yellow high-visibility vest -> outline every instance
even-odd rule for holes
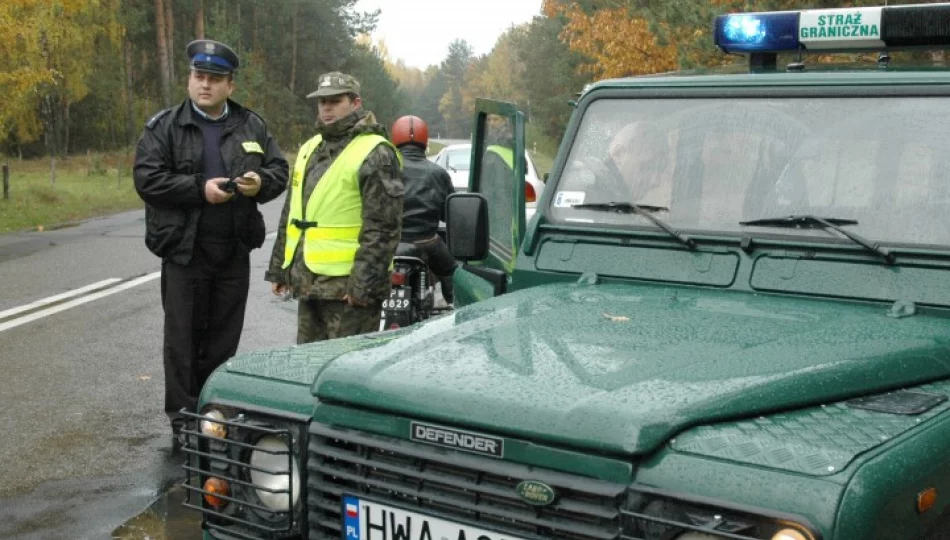
[[[507,147],[496,145],[491,145],[486,148],[487,151],[492,152],[499,156],[508,166],[510,169],[514,170],[514,157],[513,150]]]
[[[295,162],[290,193],[290,210],[286,226],[285,256],[282,268],[286,269],[291,265],[300,239],[304,238],[303,251],[305,265],[312,273],[329,276],[345,276],[350,274],[359,244],[358,240],[362,222],[362,201],[358,177],[360,168],[367,157],[379,144],[386,144],[395,150],[392,144],[383,137],[375,134],[363,134],[353,139],[334,161],[321,178],[308,199],[305,212],[302,205],[304,179],[308,160],[322,141],[322,136],[318,135],[307,141],[299,151]]]

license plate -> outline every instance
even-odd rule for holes
[[[475,540],[526,540],[521,537],[512,536],[389,506],[351,496],[343,496],[343,522],[344,540],[458,540],[462,539]]]
[[[410,309],[411,293],[411,288],[405,287],[391,288],[390,297],[382,302],[382,307],[384,310],[395,311],[406,311]]]

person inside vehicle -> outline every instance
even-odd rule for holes
[[[669,207],[671,196],[672,179],[671,162],[671,147],[666,135],[653,123],[642,121],[634,121],[621,128],[613,137],[608,148],[608,167],[616,171],[618,182],[616,186],[618,201],[623,202]]]
[[[583,199],[574,202],[623,202],[668,207],[671,201],[673,153],[673,146],[664,132],[652,122],[638,120],[625,124],[610,138],[607,154],[601,158],[586,156],[570,160],[565,169],[562,185],[566,192],[584,193]]]
[[[449,304],[454,303],[454,290],[452,280],[457,264],[441,237],[437,234],[440,222],[445,221],[445,205],[447,197],[455,191],[448,171],[427,159],[428,135],[427,124],[418,116],[406,115],[396,120],[391,129],[391,140],[403,157],[403,168],[402,173],[405,190],[404,194],[401,242],[414,244],[422,251],[432,272],[440,279],[443,299]]]

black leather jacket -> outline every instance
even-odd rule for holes
[[[137,145],[133,176],[137,192],[146,204],[146,245],[155,255],[179,264],[188,264],[192,258],[198,229],[198,221],[203,207],[208,204],[204,199],[203,142],[201,130],[195,122],[190,101],[186,99],[182,104],[155,115],[148,123]],[[229,99],[229,112],[221,138],[221,152],[227,171],[231,178],[249,171],[257,172],[262,180],[261,190],[254,198],[248,198],[238,193],[226,204],[233,204],[234,234],[239,247],[247,251],[262,246],[265,234],[264,220],[256,205],[275,199],[286,189],[288,175],[288,165],[262,118]]]
[[[436,235],[439,223],[445,219],[445,200],[454,190],[450,176],[443,168],[427,159],[424,150],[412,144],[404,144],[399,149],[404,159],[402,174],[405,190],[403,206],[402,242],[411,242],[428,239]]]

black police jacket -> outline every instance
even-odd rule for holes
[[[415,145],[407,144],[399,148],[404,160],[402,173],[405,190],[403,204],[402,241],[407,242],[429,239],[436,234],[440,222],[445,220],[445,200],[454,190],[449,174],[443,168],[427,159],[423,150]]]
[[[146,245],[155,255],[179,264],[189,264],[193,254],[201,211],[208,204],[204,198],[203,153],[202,132],[193,117],[194,113],[190,100],[185,100],[182,104],[159,113],[149,120],[137,145],[133,176],[137,192],[146,204]],[[230,179],[252,170],[262,178],[262,187],[254,198],[243,197],[238,191],[228,204],[233,204],[234,234],[239,248],[249,251],[263,244],[265,233],[264,220],[256,205],[275,199],[287,188],[288,165],[261,117],[229,99],[229,111],[221,137],[221,154]]]

